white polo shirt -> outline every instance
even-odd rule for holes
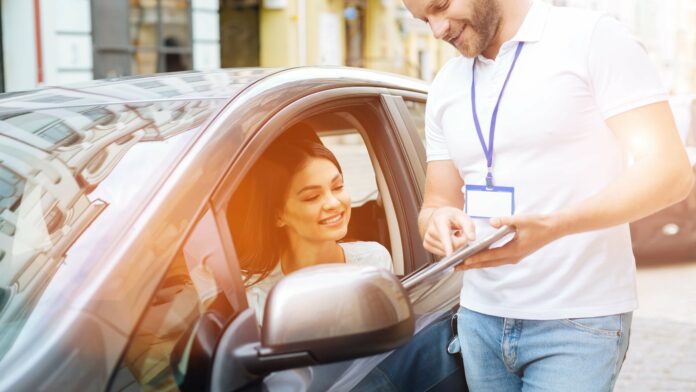
[[[604,120],[622,112],[668,99],[657,74],[642,46],[615,19],[592,12],[552,6],[535,1],[514,39],[503,44],[495,61],[479,56],[476,65],[476,104],[482,131],[487,141],[492,112],[519,42],[525,43],[500,103],[494,143],[494,176],[496,185],[515,187],[516,214],[550,213],[583,200],[601,191],[626,169],[627,156]],[[616,227],[567,236],[544,247],[515,265],[465,271],[460,305],[485,314],[522,319],[554,319],[601,316],[631,311],[636,308],[635,266],[628,223]],[[470,91],[473,59],[460,56],[451,60],[440,70],[431,87],[426,110],[427,161],[452,160],[466,184],[485,185],[486,159],[478,139],[472,116]],[[476,220],[477,234],[480,238],[490,229],[487,220]]]

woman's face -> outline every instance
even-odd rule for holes
[[[285,204],[278,218],[278,226],[285,228],[291,238],[315,242],[328,241],[338,241],[346,235],[351,211],[351,202],[350,197],[344,188],[343,179],[338,169],[331,161],[321,158],[310,158],[306,165],[291,178]]]

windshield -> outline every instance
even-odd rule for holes
[[[0,100],[0,360],[12,346],[54,275],[64,267],[66,255],[77,238],[106,210],[119,210],[117,195],[147,195],[175,162],[173,157],[179,156],[194,139],[196,132],[226,102],[220,98],[219,99],[178,100],[131,104],[100,104],[44,109],[23,109],[3,107]],[[120,168],[118,164],[131,166],[132,178],[110,174]],[[132,171],[133,165],[141,165],[140,174]],[[131,197],[129,203],[141,202]]]

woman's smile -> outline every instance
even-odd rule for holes
[[[344,212],[340,212],[340,213],[330,216],[319,221],[320,226],[321,225],[334,226],[339,226],[342,222],[345,214]]]

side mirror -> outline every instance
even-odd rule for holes
[[[235,351],[234,356],[243,362],[248,371],[258,374],[367,356],[391,350],[407,342],[414,333],[414,317],[407,294],[396,277],[389,272],[375,267],[340,264],[326,264],[303,269],[293,273],[279,281],[269,294],[266,304],[260,342],[244,345]]]

